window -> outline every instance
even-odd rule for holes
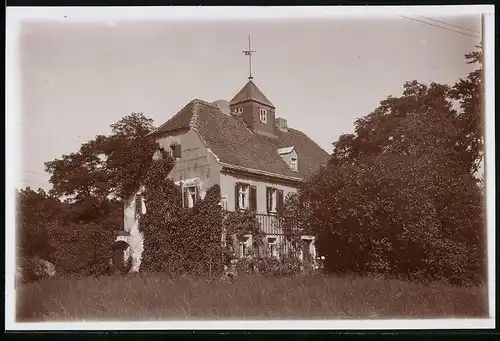
[[[187,186],[183,188],[183,207],[192,208],[196,203],[198,196],[198,191],[196,186]]]
[[[175,159],[180,158],[181,158],[181,145],[179,144],[174,144],[170,146],[172,151],[172,155]]]
[[[260,121],[263,123],[267,123],[267,110],[265,109],[260,109]]]
[[[242,238],[239,243],[239,254],[240,258],[243,258],[247,256],[248,250],[248,245],[249,237],[246,237],[246,236]]]
[[[240,210],[249,209],[255,212],[256,208],[256,187],[243,183],[236,183],[235,188],[235,210]]]
[[[268,187],[266,188],[267,208],[267,212],[270,213],[275,213],[282,209],[283,203],[283,191],[275,188]]]
[[[143,211],[142,208],[142,196],[138,194],[135,197],[135,219],[137,219],[141,216]]]
[[[163,153],[165,152],[165,148],[161,147],[160,147],[157,152],[156,154],[156,158],[154,159],[162,159],[163,157]]]
[[[277,257],[277,253],[276,238],[268,238],[268,257]]]
[[[297,163],[297,159],[296,157],[292,157],[291,160],[290,164],[290,168],[295,171],[299,170],[298,169]]]

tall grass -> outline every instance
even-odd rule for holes
[[[17,321],[134,320],[230,319],[301,319],[384,318],[487,317],[487,293],[485,287],[460,288],[442,284],[423,284],[373,278],[337,277],[318,276],[285,278],[253,276],[241,277],[234,283],[220,283],[186,277],[174,280],[160,274],[148,276],[112,276],[97,278],[71,279],[51,279],[22,286],[17,293]]]

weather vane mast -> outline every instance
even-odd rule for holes
[[[253,79],[252,74],[252,65],[251,58],[252,54],[256,52],[256,51],[251,50],[251,42],[250,35],[248,35],[248,50],[243,50],[242,52],[247,56],[249,56],[249,75],[248,79],[250,80]]]

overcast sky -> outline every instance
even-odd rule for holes
[[[221,99],[230,100],[248,80],[248,59],[241,53],[248,46],[247,35],[251,33],[253,50],[257,51],[252,60],[254,81],[276,107],[276,116],[287,119],[289,126],[304,131],[328,152],[332,151],[331,143],[342,134],[352,132],[354,120],[369,113],[388,95],[400,95],[405,81],[436,82],[452,84],[461,77],[466,77],[472,66],[465,64],[464,54],[472,51],[479,40],[472,37],[397,16],[387,19],[368,20],[338,19],[325,21],[269,21],[185,23],[152,22],[132,23],[119,22],[94,24],[56,23],[24,23],[20,36],[22,116],[22,186],[49,188],[43,163],[78,150],[79,146],[96,135],[110,133],[109,125],[132,112],[142,112],[160,125],[194,98],[210,101]],[[480,17],[432,17],[473,31],[480,31]]]

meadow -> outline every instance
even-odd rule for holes
[[[274,319],[319,319],[438,318],[487,317],[487,291],[485,286],[463,288],[441,283],[427,284],[381,279],[374,277],[330,277],[326,276],[266,277],[256,275],[238,278],[234,283],[223,283],[187,277],[173,280],[163,274],[144,276],[108,276],[97,278],[72,279],[68,278],[54,278],[24,285],[18,288],[16,296],[17,306],[16,318],[18,322],[50,321],[135,320],[153,320]]]

